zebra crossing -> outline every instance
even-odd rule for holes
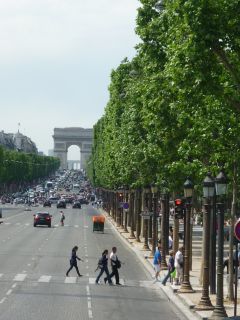
[[[0,283],[7,282],[13,282],[17,283],[32,282],[45,284],[49,284],[54,283],[70,285],[82,284],[86,285],[86,283],[90,285],[95,285],[96,277],[90,277],[84,276],[80,278],[75,276],[71,276],[67,277],[65,276],[49,275],[37,275],[24,273],[14,274],[16,275],[0,273]],[[120,282],[123,286],[132,287],[140,287],[145,288],[153,286],[153,281],[141,280],[136,280],[126,279],[120,278]],[[104,284],[103,278],[99,283]]]
[[[26,223],[14,222],[16,223],[10,222],[4,222],[3,220],[2,225],[5,226],[22,226],[27,227],[31,226],[31,228],[33,224],[31,223]],[[77,225],[73,225],[65,224],[64,227],[80,228],[82,226],[75,224]],[[63,227],[59,224],[52,224],[52,227],[58,228],[59,227]]]

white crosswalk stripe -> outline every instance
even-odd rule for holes
[[[95,284],[96,278],[91,278],[90,276],[89,280],[89,284]],[[123,286],[125,283],[126,282],[122,279],[120,279],[119,281]],[[104,283],[104,279],[103,277],[100,281],[101,284],[101,282]]]
[[[45,283],[50,282],[50,281],[52,277],[52,276],[43,275],[39,278],[38,282],[40,282]]]
[[[18,282],[24,281],[27,276],[26,274],[18,274],[14,277],[13,281],[20,281]]]
[[[68,283],[71,284],[76,283],[77,277],[66,277],[64,283]]]
[[[66,277],[65,275],[60,276],[58,275],[38,275],[23,273],[16,274],[14,277],[10,274],[8,274],[0,273],[0,282],[8,280],[8,281],[21,282],[35,282],[48,284],[49,283],[59,283],[73,285],[81,285],[87,282],[87,284],[91,285],[95,285],[96,277],[89,277],[89,273],[82,277],[80,278],[79,278],[75,276]],[[123,285],[131,287],[131,286],[138,287],[147,288],[151,287],[153,283],[152,281],[142,280],[135,280],[127,279],[120,278],[120,283]],[[99,282],[100,284],[105,285],[104,282],[104,276],[102,276]],[[113,283],[115,286],[115,280],[113,277]],[[108,282],[105,284],[108,285]]]

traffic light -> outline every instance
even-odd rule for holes
[[[182,199],[175,199],[175,218],[178,219],[183,219],[185,211],[185,207],[184,202]]]

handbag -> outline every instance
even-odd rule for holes
[[[119,269],[121,268],[121,262],[120,259],[119,261],[117,257],[115,264],[116,268]]]

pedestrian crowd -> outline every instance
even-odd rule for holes
[[[109,285],[113,285],[112,279],[114,276],[115,280],[115,284],[118,285],[122,285],[119,281],[119,271],[118,271],[121,267],[121,262],[118,257],[117,254],[117,248],[113,247],[108,260],[108,254],[109,253],[107,249],[104,250],[101,256],[98,261],[97,267],[95,271],[96,271],[100,270],[98,275],[95,281],[96,284],[99,284],[100,279],[103,274],[105,273],[104,282],[106,285],[107,281]],[[81,277],[82,275],[79,271],[77,263],[77,260],[82,261],[84,260],[82,259],[77,256],[78,246],[74,246],[72,249],[71,253],[70,262],[70,266],[66,273],[67,278],[68,277],[70,272],[73,268],[73,266],[76,270],[78,276]],[[112,273],[109,272],[108,265],[108,261],[110,258],[111,272]]]
[[[182,247],[179,248],[175,255],[174,254],[173,250],[169,250],[169,258],[167,266],[167,272],[162,280],[161,279],[160,277],[162,260],[161,249],[161,241],[159,241],[157,246],[155,252],[153,260],[153,265],[155,273],[154,276],[155,279],[154,282],[161,281],[161,283],[165,286],[168,280],[176,285],[181,285],[181,284],[183,280],[183,252],[184,248]]]

